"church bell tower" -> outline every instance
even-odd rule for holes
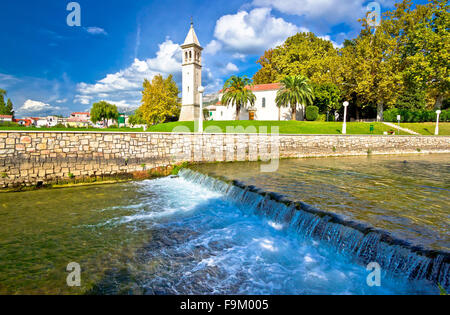
[[[199,118],[199,112],[200,94],[197,89],[202,85],[202,55],[201,55],[203,48],[201,47],[195,32],[192,21],[191,23],[191,27],[183,45],[181,45],[182,53],[182,105],[180,117],[180,121],[193,121]]]

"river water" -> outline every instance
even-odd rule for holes
[[[368,287],[366,266],[328,243],[293,230],[271,216],[259,215],[247,204],[239,201],[215,185],[196,182],[189,172],[182,172],[180,177],[119,184],[0,194],[0,293],[55,294],[326,294],[435,294],[439,292],[435,283],[421,279],[410,279],[406,276],[383,270],[380,287]],[[400,225],[424,232],[398,232],[399,236],[419,241],[426,246],[443,250],[448,248],[448,217],[449,213],[448,156],[417,158],[423,170],[417,177],[407,168],[414,163],[412,158],[392,158],[394,162],[388,167],[398,180],[384,178],[381,169],[371,171],[366,158],[350,159],[283,160],[278,173],[266,174],[250,171],[259,164],[239,163],[201,166],[203,171],[224,175],[256,184],[264,189],[276,190],[277,176],[293,175],[298,170],[297,184],[308,188],[308,194],[300,195],[304,190],[295,188],[295,180],[286,181],[279,179],[279,190],[317,206],[336,205],[328,210],[361,208],[359,219],[373,224],[380,210],[376,208],[375,194],[389,211],[398,211],[387,205],[394,205],[396,184],[402,183],[401,174],[428,192],[425,202],[419,188],[412,194],[400,193],[399,197],[407,196],[411,204],[423,210],[401,214],[411,222],[388,211],[386,216],[396,217],[400,224],[382,226],[395,232]],[[81,265],[81,287],[68,287],[66,265],[74,261]],[[378,183],[385,193],[362,193],[362,184],[369,180]],[[308,179],[307,169],[329,177],[320,184]],[[348,186],[331,182],[333,172],[337,172],[349,180]],[[324,204],[315,201],[325,200],[324,191],[334,199]],[[350,186],[360,192],[348,198]],[[350,166],[340,167],[339,161],[353,161]],[[357,217],[352,211],[345,212],[350,217]],[[369,204],[370,212],[360,207]],[[402,209],[407,209],[406,202],[402,201]]]

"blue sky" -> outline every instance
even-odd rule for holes
[[[300,31],[313,31],[317,35],[332,40],[337,47],[347,38],[354,38],[359,32],[358,18],[363,16],[370,1],[356,0],[254,0],[243,1],[233,0],[167,0],[163,1],[143,0],[79,0],[81,11],[81,26],[69,27],[66,22],[67,16],[70,12],[65,9],[70,0],[4,0],[0,12],[0,28],[2,32],[2,45],[0,51],[0,88],[6,89],[19,117],[58,114],[66,115],[71,112],[88,110],[95,101],[104,100],[114,103],[122,110],[137,108],[140,102],[142,81],[159,73],[164,75],[173,74],[177,82],[181,82],[181,55],[179,47],[183,42],[189,28],[190,17],[193,16],[196,32],[201,44],[205,48],[203,58],[203,84],[210,93],[220,89],[225,79],[234,74],[252,76],[258,69],[256,61],[265,50],[280,44],[288,37]],[[383,11],[393,8],[394,0],[379,1]]]

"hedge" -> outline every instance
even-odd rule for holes
[[[319,115],[319,108],[316,106],[308,106],[306,109],[306,119],[309,121],[315,121],[318,119]]]
[[[428,122],[435,122],[437,118],[436,111],[432,110],[417,110],[399,109],[393,108],[384,112],[383,117],[384,115],[384,121],[389,122],[397,122],[397,115],[401,115],[401,122],[411,123]],[[440,116],[440,122],[450,122],[450,110],[443,110]]]

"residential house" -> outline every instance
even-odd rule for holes
[[[66,126],[68,127],[72,127],[79,128],[88,127],[92,125],[90,118],[90,113],[88,112],[76,112],[71,114],[69,118],[67,119]]]
[[[0,122],[13,122],[13,116],[11,115],[0,115]]]

